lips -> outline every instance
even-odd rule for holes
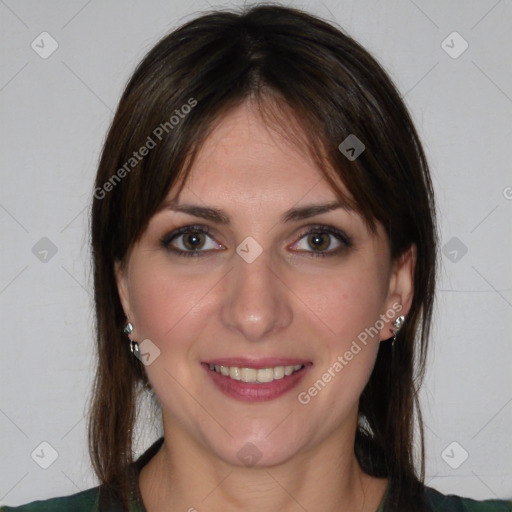
[[[202,364],[215,386],[230,397],[245,401],[265,401],[275,399],[294,388],[302,379],[312,365],[310,361],[287,358],[265,358],[259,359],[237,358],[225,358],[207,361]]]

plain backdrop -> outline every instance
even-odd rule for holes
[[[33,500],[74,493],[97,484],[87,457],[84,412],[93,373],[93,349],[90,266],[87,215],[99,153],[122,89],[138,61],[168,31],[206,9],[234,5],[180,0],[124,1],[118,0],[28,1],[0,0],[1,66],[0,89],[1,121],[1,152],[0,224],[1,230],[0,308],[2,342],[0,424],[0,502],[14,505]],[[441,233],[441,268],[429,369],[422,393],[422,405],[426,426],[427,484],[441,491],[478,498],[512,498],[512,171],[512,68],[512,4],[509,0],[449,1],[404,0],[388,1],[325,0],[288,3],[306,9],[340,25],[378,58],[397,84],[411,110],[426,149],[435,182]],[[147,426],[137,449],[140,454],[159,433]]]

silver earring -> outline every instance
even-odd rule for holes
[[[137,356],[140,354],[139,345],[137,341],[130,340],[130,349],[133,355]]]
[[[137,356],[139,353],[139,345],[137,341],[134,341],[130,339],[130,349],[132,353],[133,354]],[[134,330],[133,325],[131,322],[127,322],[123,329],[123,333],[127,335],[129,338],[129,336],[133,331]]]
[[[400,316],[395,319],[395,320],[393,324],[393,330],[392,328],[393,336],[392,347],[394,347],[394,344],[396,340],[396,337],[402,327],[405,320],[405,316]]]

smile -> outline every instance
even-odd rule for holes
[[[258,369],[233,366],[227,366],[210,364],[209,366],[212,371],[234,380],[249,383],[268,383],[282,379],[286,376],[289,376],[302,369],[305,365],[301,364],[290,366],[278,366]]]
[[[312,362],[303,361],[289,358],[266,358],[257,360],[248,358],[226,358],[213,361],[203,362],[202,365],[214,387],[229,397],[246,402],[263,402],[279,398],[299,385],[312,368]]]

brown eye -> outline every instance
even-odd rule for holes
[[[164,236],[161,240],[161,245],[168,251],[176,254],[180,256],[204,256],[210,252],[225,249],[222,245],[217,243],[209,234],[209,230],[207,226],[185,226],[174,231]]]
[[[344,232],[332,227],[326,226],[315,226],[301,234],[299,241],[294,245],[294,249],[298,252],[303,252],[309,256],[336,256],[352,246],[352,240]]]
[[[316,233],[309,235],[307,240],[310,247],[317,251],[323,251],[329,248],[331,243],[330,236],[322,233]]]
[[[191,233],[182,235],[183,244],[186,248],[190,250],[194,250],[201,249],[205,242],[205,238],[204,234],[200,233]]]

